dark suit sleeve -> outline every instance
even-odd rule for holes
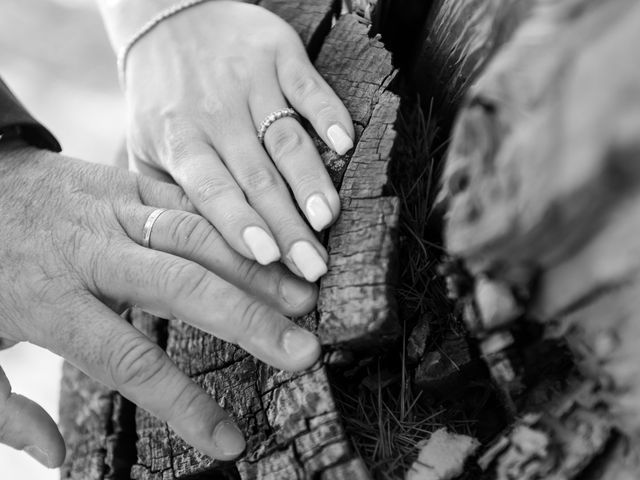
[[[58,152],[62,149],[53,135],[30,115],[0,78],[0,133],[9,129],[16,127],[20,127],[21,137],[30,144],[37,147]]]

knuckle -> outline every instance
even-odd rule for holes
[[[129,389],[151,384],[161,380],[166,367],[166,359],[165,352],[158,346],[135,335],[121,335],[117,340],[107,363],[113,384],[119,389]]]
[[[305,171],[298,173],[294,181],[290,184],[294,191],[302,192],[306,194],[307,192],[310,193],[317,191],[318,187],[323,185],[323,181],[322,174],[316,171],[306,170]]]
[[[202,101],[202,110],[208,117],[214,121],[224,119],[228,113],[227,103],[218,95],[213,95],[209,94],[211,95],[206,95]]]
[[[163,193],[169,198],[173,198],[178,209],[187,212],[194,212],[194,207],[191,201],[187,195],[182,188],[176,185],[172,185],[159,182],[153,182],[149,188],[166,189],[166,193]],[[143,176],[138,178],[144,178]]]
[[[278,218],[273,228],[275,232],[292,243],[297,239],[304,239],[309,237],[309,233],[304,226],[305,225],[300,216],[282,216],[282,218]]]
[[[170,227],[169,233],[169,237],[172,245],[183,245],[188,249],[194,251],[203,249],[207,243],[212,229],[211,225],[201,217],[192,214],[184,213],[178,216],[173,222]]]
[[[256,215],[244,200],[241,202],[227,202],[228,209],[219,212],[219,216],[216,220],[220,231],[214,229],[212,235],[212,248],[217,245],[218,249],[222,246],[219,241],[226,242],[220,232],[223,232],[227,235],[240,235],[246,227],[254,224],[257,219]]]
[[[301,148],[304,141],[300,131],[294,127],[292,128],[289,122],[275,122],[267,132],[267,138],[265,139],[268,143],[269,148],[272,158],[277,161]]]
[[[195,197],[200,204],[207,204],[212,203],[219,199],[230,196],[235,194],[237,187],[226,179],[209,176],[198,180],[195,186]]]
[[[253,194],[259,194],[272,191],[280,185],[279,177],[274,168],[264,167],[266,168],[259,168],[246,173],[242,178],[242,182],[245,192],[250,195]]]
[[[175,412],[174,420],[179,420],[190,422],[192,435],[211,438],[215,426],[212,428],[209,422],[201,422],[204,403],[209,400],[209,397],[204,397],[201,389],[192,388],[192,384],[185,384],[176,394],[171,400],[169,408],[170,412]]]
[[[236,267],[236,271],[240,279],[248,284],[253,284],[262,268],[260,265],[253,261],[243,258]]]
[[[177,262],[168,266],[166,270],[165,281],[168,282],[166,290],[175,298],[198,298],[209,289],[210,279],[208,272],[199,266],[189,263]]]
[[[330,104],[328,100],[324,100],[319,103],[318,107],[315,113],[316,118],[321,121],[328,124],[332,124],[338,122],[338,117],[336,109],[333,105]]]
[[[181,112],[171,109],[167,109],[161,113],[162,133],[164,155],[169,165],[178,165],[189,157],[189,147],[194,138],[199,138],[198,130],[196,126],[189,117]]]
[[[267,307],[257,300],[253,300],[239,307],[240,310],[237,315],[238,321],[237,326],[233,340],[233,342],[241,345],[247,341],[249,336],[254,336],[263,330],[265,320],[268,316]]]
[[[313,76],[306,74],[304,69],[299,69],[297,73],[295,73],[292,79],[292,94],[296,101],[302,101],[311,96],[315,96],[319,94],[321,90],[321,88],[317,80]]]

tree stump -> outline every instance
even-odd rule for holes
[[[324,365],[319,363],[304,373],[288,374],[262,364],[237,347],[221,341],[179,321],[168,322],[135,310],[128,312],[128,320],[166,350],[172,360],[235,417],[247,438],[247,453],[234,464],[214,461],[187,445],[168,426],[119,395],[85,376],[70,365],[65,365],[61,399],[61,428],[69,449],[61,478],[92,480],[127,478],[144,479],[213,478],[279,479],[284,478],[369,478],[367,471],[348,443],[330,390]],[[318,334],[323,344],[332,348],[356,348],[375,345],[400,335],[392,291],[396,276],[395,255],[398,201],[387,193],[387,171],[396,134],[394,128],[399,98],[387,88],[396,75],[390,55],[377,38],[368,37],[368,28],[354,14],[339,15],[340,2],[332,0],[264,0],[258,3],[284,18],[299,32],[316,67],[346,104],[356,125],[357,141],[353,153],[340,158],[313,136],[342,199],[342,215],[325,238],[330,256],[328,274],[321,280],[318,310],[296,321]]]

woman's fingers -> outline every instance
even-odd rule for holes
[[[312,65],[302,45],[298,42],[291,42],[278,51],[276,61],[277,75],[282,91],[293,107],[312,124],[316,132],[333,150],[342,155],[353,148],[355,135],[353,124],[349,112],[337,96]]]
[[[16,449],[25,451],[43,465],[49,468],[61,466],[65,456],[65,445],[56,424],[43,408],[31,400],[18,394],[12,393],[10,383],[1,367],[0,370],[0,442]]]
[[[135,175],[140,199],[143,204],[148,206],[178,210],[194,213],[196,212],[195,207],[182,188],[177,185],[149,178],[142,175]]]
[[[116,390],[142,408],[168,423],[184,440],[211,457],[223,460],[233,459],[244,450],[245,444],[243,436],[227,413],[205,392],[177,368],[162,349],[153,343],[148,338],[91,296],[87,295],[75,302],[76,308],[62,316],[55,324],[47,348],[61,355],[89,375]]]
[[[254,259],[264,265],[277,261],[282,255],[269,228],[261,216],[247,203],[245,195],[211,146],[197,141],[189,141],[183,145],[172,154],[172,173],[176,182],[180,184],[199,212],[213,224],[233,248],[248,258]]]
[[[272,123],[267,130],[264,139],[264,145],[271,158],[291,189],[298,204],[313,228],[317,231],[321,231],[328,227],[337,218],[340,208],[339,196],[311,139],[296,118],[286,117]],[[274,76],[272,82],[262,79],[253,89],[250,101],[251,113],[257,125],[271,113],[286,107],[286,101],[280,93],[280,88]]]
[[[98,269],[100,275],[96,279],[96,289],[108,299],[119,299],[164,317],[181,319],[224,340],[237,344],[259,359],[278,368],[294,371],[307,368],[316,361],[320,353],[318,340],[312,333],[300,328],[275,310],[220,278],[198,264],[161,252],[131,244],[127,247],[115,248],[105,254]]]
[[[232,249],[213,226],[201,216],[177,210],[168,210],[158,217],[152,228],[150,239],[150,248],[193,261],[243,290],[250,293],[286,315],[301,315],[309,312],[315,304],[317,296],[317,287],[291,274],[280,264],[262,266],[244,257]],[[142,226],[154,209],[134,207],[119,215],[121,223],[130,237],[138,244],[142,243]]]
[[[249,112],[247,108],[235,110],[234,119],[229,119],[226,125],[214,119],[210,132],[217,151],[231,174],[248,199],[249,203],[269,226],[280,247],[284,261],[291,270],[302,275],[307,281],[314,282],[327,271],[326,263],[327,255],[325,250],[298,212],[285,183],[280,174],[259,141]]]

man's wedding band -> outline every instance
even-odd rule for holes
[[[151,212],[146,221],[143,228],[143,233],[142,246],[146,248],[150,248],[150,240],[153,227],[158,218],[165,212],[168,210],[163,208],[159,208]]]
[[[273,123],[282,118],[291,117],[298,118],[297,112],[292,108],[285,108],[273,112],[266,116],[260,125],[257,132],[257,136],[259,141],[263,144],[265,135],[268,129]]]

